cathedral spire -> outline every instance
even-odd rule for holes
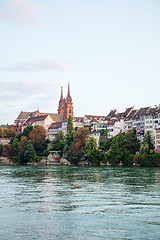
[[[61,87],[61,99],[63,99],[63,87]]]
[[[68,82],[68,96],[70,96],[70,86]]]

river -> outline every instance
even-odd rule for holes
[[[30,240],[34,239],[43,240],[65,240],[69,239],[80,240],[93,240],[110,239],[108,240],[131,239],[152,240],[160,239],[160,168],[145,168],[133,167],[129,168],[123,167],[94,167],[30,166],[0,166],[0,240]]]

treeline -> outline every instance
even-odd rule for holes
[[[12,138],[16,136],[16,133],[14,129],[0,128],[0,137],[3,138]]]
[[[18,164],[26,164],[30,162],[38,162],[42,156],[48,156],[49,153],[53,151],[58,151],[60,157],[65,157],[70,163],[74,165],[78,165],[80,161],[86,161],[92,165],[110,165],[115,166],[119,165],[128,166],[138,165],[143,166],[160,166],[160,154],[156,154],[153,149],[152,139],[150,134],[151,133],[147,132],[142,143],[137,142],[136,131],[133,129],[125,133],[119,133],[114,137],[110,139],[107,132],[102,131],[101,133],[99,146],[97,148],[97,144],[94,138],[90,137],[90,127],[85,127],[73,130],[73,126],[72,117],[70,116],[68,120],[67,129],[67,133],[65,136],[62,131],[58,132],[52,141],[46,140],[46,133],[43,127],[39,126],[27,126],[22,132],[11,138],[10,143],[5,145],[4,146],[0,145],[0,155],[5,157],[9,157],[14,162]]]
[[[94,138],[89,138],[90,134],[90,128],[88,127],[80,128],[73,132],[73,125],[71,116],[68,120],[67,130],[67,134],[64,136],[62,132],[58,133],[53,140],[49,145],[51,150],[59,152],[60,156],[64,156],[70,163],[75,164],[82,160],[87,160],[90,164],[94,165],[98,165],[103,164],[117,166],[115,165],[131,166],[135,165],[148,166],[156,166],[160,165],[160,154],[156,154],[153,149],[152,139],[150,134],[151,133],[147,132],[142,143],[138,142],[135,129],[130,130],[126,133],[120,133],[111,139],[108,136],[108,132],[101,132],[100,143],[98,148],[97,144]]]
[[[10,157],[10,158],[14,163],[21,164],[26,164],[29,162],[38,162],[41,156],[48,154],[47,150],[47,146],[46,133],[43,127],[39,126],[35,126],[33,129],[33,126],[28,126],[22,131],[24,132],[19,133],[13,138],[11,138],[10,143],[4,145],[0,145],[0,155],[4,157]]]

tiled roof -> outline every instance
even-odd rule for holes
[[[73,117],[73,122],[83,122],[83,117]]]
[[[62,122],[64,118],[64,115],[62,114],[48,113],[41,113],[41,115],[50,115],[54,122]]]
[[[134,107],[129,107],[131,108],[126,108],[125,112],[120,113],[116,113],[115,110],[112,110],[109,114],[109,118],[107,115],[107,119],[115,117],[120,120],[120,119],[124,119],[124,118],[128,117],[128,116],[134,109]]]
[[[149,107],[143,107],[145,108],[140,108],[133,117],[133,119],[139,118],[147,114],[147,111],[151,108]]]
[[[64,118],[64,115],[63,114],[49,113],[40,113],[38,114],[42,116],[46,115],[50,115],[54,122],[62,122]],[[17,118],[16,120],[25,120],[29,117],[34,117],[37,113],[37,111],[31,112],[25,112],[21,111],[21,112]]]
[[[31,117],[26,120],[23,124],[23,126],[31,125],[36,122],[43,121],[49,116],[47,115],[42,116],[32,117]]]
[[[48,129],[54,129],[62,127],[62,122],[55,122],[57,123],[52,123]]]
[[[159,107],[155,106],[157,107],[152,108],[148,108],[150,109],[146,112],[146,115],[156,115],[160,113],[160,111]]]
[[[117,109],[113,109],[113,111],[112,109],[108,115],[107,115],[106,119],[108,119],[112,118],[116,116],[117,113],[118,115]]]
[[[25,112],[21,111],[21,112],[17,118],[16,120],[25,120],[29,117],[33,117],[37,114],[41,115],[41,112],[40,114],[39,110],[32,112]]]
[[[92,122],[102,119],[103,120],[107,119],[106,118],[106,116],[102,116],[90,115],[84,115]]]
[[[16,120],[23,120],[21,119],[25,120],[30,116],[31,112],[25,112],[21,111],[21,112],[18,116]]]
[[[137,112],[139,110],[132,110],[128,115],[126,119],[127,120],[132,119]]]

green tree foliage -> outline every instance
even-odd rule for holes
[[[65,137],[64,140],[65,144],[64,151],[67,156],[71,151],[71,145],[73,141],[74,132],[73,131],[70,133],[68,132]]]
[[[26,163],[30,162],[37,161],[37,156],[33,146],[31,140],[27,140],[26,144],[25,145],[24,161],[24,163]]]
[[[69,115],[67,126],[67,133],[71,133],[73,130],[73,120],[71,115]]]
[[[108,151],[111,145],[111,141],[108,137],[108,131],[104,132],[102,135],[104,136],[101,136],[100,145],[99,149],[101,149],[104,153]]]
[[[73,141],[71,145],[71,150],[73,155],[77,156],[83,153],[81,152],[83,151],[87,141],[88,135],[89,137],[90,132],[89,128],[85,127],[87,128],[83,127],[85,128],[81,128],[76,131],[73,137]]]
[[[13,138],[17,135],[16,134],[15,130],[11,129],[6,129],[6,137],[9,138]]]
[[[125,143],[125,138],[123,134],[121,133],[117,134],[117,135],[113,137],[110,149],[110,163],[114,165],[117,165],[121,162],[119,161],[123,161],[125,152],[124,141]]]
[[[26,136],[22,136],[19,144],[18,148],[21,153],[24,153],[25,151],[25,145],[28,139]]]
[[[42,154],[46,146],[46,133],[44,128],[40,126],[38,126],[32,130],[29,134],[29,137],[32,142],[33,145],[35,149],[37,154],[40,155]]]
[[[136,130],[134,129],[133,129],[129,131],[125,134],[125,146],[130,153],[134,154],[139,150],[140,144],[138,142],[136,134]]]
[[[20,132],[14,137],[17,138],[20,142],[22,135],[23,137],[23,133],[21,132]]]
[[[19,149],[19,145],[20,143],[18,139],[19,138],[15,138],[12,143],[12,146],[14,150],[14,155],[17,156],[18,156]]]
[[[59,152],[60,157],[61,157],[63,156],[65,143],[64,139],[64,135],[62,131],[59,131],[58,134],[56,134],[55,138],[53,140],[50,144],[49,146],[50,150],[57,151]]]
[[[129,166],[133,165],[134,155],[139,149],[140,146],[137,140],[136,133],[135,129],[131,129],[133,130],[128,131],[125,135],[124,147],[125,149],[123,161],[122,161],[125,166]]]
[[[28,126],[24,128],[23,133],[24,136],[28,137],[30,132],[33,130],[33,126],[32,125],[28,125]]]
[[[153,143],[151,135],[149,131],[148,130],[144,136],[143,143],[141,145],[141,149],[142,153],[146,153],[149,154],[151,149],[152,151],[153,149]]]
[[[3,146],[3,150],[2,155],[4,157],[8,157],[13,156],[14,152],[14,151],[11,144],[6,144]]]
[[[0,156],[2,156],[3,149],[3,145],[1,143],[0,145]]]
[[[139,144],[137,140],[136,133],[134,129],[133,129],[124,134],[120,133],[113,137],[111,144],[110,151],[110,157],[109,162],[114,165],[118,165],[121,161],[125,166],[129,166],[133,165],[134,154],[139,150]]]
[[[153,154],[148,154],[144,152],[143,154],[139,154],[134,156],[134,161],[135,163],[141,165],[139,166],[152,167],[160,166],[160,154],[151,153]]]
[[[90,162],[90,163],[94,164],[99,165],[101,160],[101,154],[98,150],[97,145],[97,143],[96,143],[94,138],[90,138],[87,142],[86,146],[85,144],[84,152],[87,156],[87,157]]]

